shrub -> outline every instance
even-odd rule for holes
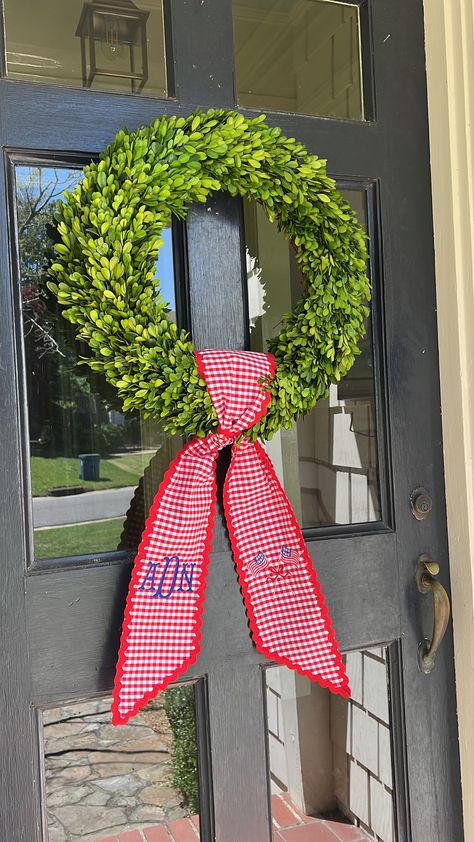
[[[171,753],[173,768],[171,784],[182,793],[184,800],[192,813],[197,813],[199,809],[195,715],[194,689],[193,685],[184,685],[180,687],[171,688],[165,691],[164,707],[172,730],[174,739]]]

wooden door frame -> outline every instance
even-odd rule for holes
[[[387,232],[396,218],[394,234],[383,238],[384,303],[391,320],[385,325],[387,394],[393,396],[385,424],[393,442],[390,517],[384,528],[350,529],[310,547],[338,629],[351,611],[351,635],[340,634],[342,648],[399,640],[399,660],[392,665],[393,721],[402,727],[411,750],[398,758],[411,784],[398,780],[399,817],[408,817],[399,839],[457,841],[462,837],[454,704],[438,704],[453,679],[451,637],[444,642],[444,654],[429,681],[419,673],[413,653],[431,624],[430,605],[422,606],[414,582],[416,556],[424,550],[443,560],[443,582],[448,586],[438,375],[437,371],[429,165],[421,3],[402,0],[394,11],[389,3],[372,3],[367,20],[374,113],[366,123],[271,114],[267,120],[331,161],[331,169],[337,176],[377,180],[381,225]],[[0,419],[5,441],[12,444],[1,453],[3,473],[0,502],[6,561],[2,597],[2,690],[5,713],[0,722],[5,731],[3,836],[11,842],[37,842],[40,838],[40,764],[35,707],[57,700],[108,693],[115,664],[115,646],[107,629],[120,629],[121,604],[130,570],[128,561],[25,572],[27,511],[22,458],[22,389],[17,377],[18,342],[11,293],[11,253],[5,249],[0,254],[1,288],[4,335],[0,384],[4,398]],[[0,143],[4,149],[40,148],[62,156],[61,148],[94,155],[125,122],[131,127],[148,123],[160,114],[188,114],[195,106],[234,107],[231,0],[208,0],[204,4],[180,1],[173,4],[172,32],[177,100],[159,101],[0,80]],[[257,842],[266,842],[269,832],[268,789],[259,776],[253,787],[228,764],[224,749],[244,734],[256,769],[266,764],[262,661],[249,642],[242,603],[228,559],[228,544],[222,525],[217,527],[213,548],[214,575],[210,577],[202,654],[191,676],[208,675],[209,706],[222,714],[213,716],[209,726],[213,758],[215,822],[218,841],[234,842],[237,824],[230,826],[225,807],[236,786],[245,794],[246,820]],[[197,346],[244,347],[247,339],[241,265],[231,266],[225,303],[235,313],[234,334],[222,330],[226,315],[206,305],[223,271],[202,273],[210,262],[197,240],[190,248],[190,292],[193,335]],[[214,200],[222,216],[212,233],[228,249],[241,249],[238,208],[227,196]],[[81,603],[71,617],[70,594],[79,590],[93,601],[104,588],[118,596],[106,621],[98,609],[95,624],[86,631]],[[435,516],[422,525],[412,519],[407,501],[415,485],[427,485],[435,500]],[[354,553],[364,560],[365,597],[355,604],[348,570]],[[225,635],[213,607],[225,597],[227,628],[242,631],[224,650]],[[5,178],[1,181],[0,237],[9,243]],[[397,686],[424,700],[424,712],[397,699]],[[241,695],[251,693],[255,702],[254,717],[243,716]],[[438,788],[436,770],[444,769],[443,787],[427,809],[423,799]],[[205,224],[204,213],[189,219],[188,238]],[[403,436],[407,424],[419,433],[415,447]],[[56,644],[66,626],[72,635],[58,654]],[[406,156],[407,131],[417,139],[412,156]],[[416,284],[399,284],[405,278],[416,277]],[[13,742],[7,739],[12,731],[23,737]],[[401,393],[405,389],[409,401],[402,407]],[[411,376],[417,394],[410,394]]]
[[[472,324],[474,316],[474,250],[471,221],[474,213],[472,189],[472,162],[474,154],[470,115],[474,112],[474,92],[471,82],[474,72],[474,36],[472,3],[461,0],[440,0],[434,3],[426,2],[424,9],[434,228],[443,436],[451,575],[455,657],[465,836],[467,840],[474,838],[474,721],[472,714],[472,699],[474,695],[474,674],[472,640],[474,625],[474,519],[472,515],[474,480],[473,454],[474,450],[474,359],[472,351]]]

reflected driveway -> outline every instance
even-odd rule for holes
[[[102,520],[125,515],[128,509],[135,490],[136,486],[123,487],[125,488],[100,490],[62,497],[33,497],[33,519],[35,528],[42,527],[66,525],[89,521]]]

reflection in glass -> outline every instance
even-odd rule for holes
[[[341,839],[350,842],[364,842],[368,839],[380,842],[395,842],[391,741],[387,676],[387,649],[374,649],[347,654],[346,663],[352,694],[351,701],[335,695],[284,667],[265,668],[269,754],[273,824],[275,832],[284,827],[285,838],[299,840],[297,828],[301,826],[301,839],[307,842],[336,842]]]
[[[88,350],[74,339],[74,329],[60,314],[59,307],[47,288],[45,267],[51,244],[47,228],[52,224],[54,202],[81,178],[81,171],[56,167],[18,166],[16,170],[16,193],[23,331],[25,352],[33,516],[35,531],[35,558],[40,559],[98,553],[136,544],[144,525],[145,503],[140,508],[140,521],[133,524],[133,541],[128,528],[123,536],[124,519],[139,480],[147,469],[142,488],[149,505],[179,443],[163,435],[153,421],[131,412],[124,415],[114,389],[100,376],[78,363]],[[167,230],[157,266],[162,292],[170,307],[169,317],[175,319],[175,302],[171,231]]]
[[[169,831],[189,835],[175,838],[199,839],[197,764],[194,685],[171,687],[153,700],[125,726],[112,727],[110,713],[110,698],[71,704],[43,711],[45,788],[49,842],[107,842],[133,830],[143,839],[154,840]]]
[[[361,353],[347,376],[339,384],[330,386],[328,398],[319,400],[312,412],[297,421],[290,430],[280,430],[266,446],[299,520],[304,528],[374,521],[381,519],[377,464],[377,450],[372,337],[370,319],[366,336],[360,345]],[[279,332],[282,315],[291,311],[303,293],[303,281],[293,250],[276,226],[269,222],[262,207],[245,201],[244,209],[251,350],[266,351],[268,340]],[[358,213],[361,224],[367,225],[365,192],[343,189],[343,194]]]
[[[257,109],[360,120],[364,118],[362,90],[359,8],[355,5],[322,0],[233,0],[233,11],[237,100],[239,105]]]
[[[6,0],[4,7],[7,75],[13,79],[88,88],[123,93],[144,93],[150,96],[167,97],[163,0],[138,0],[137,4],[129,0],[85,0],[69,0],[67,4],[60,0]]]

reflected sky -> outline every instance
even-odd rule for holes
[[[173,268],[172,234],[170,228],[165,228],[162,235],[163,243],[156,265],[155,278],[159,279],[162,295],[169,305],[169,309],[175,313],[176,307]],[[82,179],[82,171],[71,168],[59,167],[50,168],[42,166],[42,180],[44,185],[55,184],[54,191],[51,196],[51,201],[60,200],[65,189],[71,190]],[[33,166],[19,166],[15,168],[17,183],[19,187],[30,182],[32,172],[39,168]]]

